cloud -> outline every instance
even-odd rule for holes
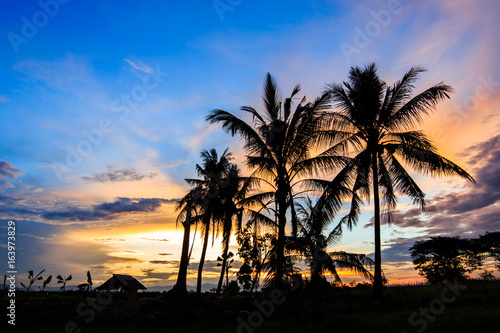
[[[70,178],[68,174],[69,174],[69,170],[65,168],[58,166],[54,164],[44,163],[40,163],[36,165],[43,168],[51,168],[58,176],[59,174],[62,179],[68,179]]]
[[[179,263],[179,261],[171,260],[153,260],[148,262],[152,264],[156,264],[173,265],[178,265]]]
[[[166,242],[170,241],[167,239],[158,239],[146,238],[142,238],[140,239],[151,241]]]
[[[148,279],[167,280],[171,277],[177,275],[177,272],[156,272],[155,269],[141,269],[141,271],[144,275],[143,274],[144,279]]]
[[[75,209],[73,210],[63,211],[45,212],[41,214],[42,219],[53,220],[78,221],[87,221],[98,220],[107,218],[109,214],[102,212],[87,210],[81,210]]]
[[[23,200],[23,199],[9,197],[1,195],[0,196],[0,203],[2,203],[8,205],[13,205]]]
[[[131,262],[142,263],[143,261],[139,259],[135,258],[120,257],[116,257],[112,256],[111,258],[106,261],[109,263],[114,263],[112,264],[123,263],[129,263]]]
[[[172,253],[160,253],[157,255],[164,256],[172,255]]]
[[[0,161],[0,187],[4,187],[8,188],[14,186],[8,181],[6,180],[10,179],[14,179],[17,180],[17,177],[23,175],[22,171],[18,169],[16,169],[13,165],[8,162],[1,160]]]
[[[217,266],[220,262],[216,260],[205,260],[203,268],[204,273],[220,273],[221,268]],[[189,267],[191,271],[196,271],[198,270],[199,262],[189,263]]]
[[[161,169],[166,169],[171,168],[177,166],[181,164],[189,164],[190,162],[186,160],[178,160],[176,161],[164,164],[156,164],[155,167],[157,167]]]
[[[0,103],[4,103],[8,101],[8,98],[3,95],[0,95]]]
[[[135,62],[126,58],[124,58],[124,59],[132,68],[145,73],[149,74],[153,72],[154,70],[149,66],[145,64],[141,61],[135,61]]]
[[[107,168],[107,172],[98,173],[91,176],[81,176],[80,178],[86,182],[94,182],[101,183],[114,182],[135,181],[139,181],[145,178],[154,178],[158,174],[150,172],[146,174],[142,174],[138,172],[133,168],[127,169],[118,169],[113,165],[109,165]]]
[[[124,239],[108,238],[103,238],[101,239],[95,239],[96,242],[106,243],[116,241],[124,242],[126,240]]]
[[[158,208],[164,203],[168,203],[177,201],[177,199],[161,199],[157,198],[139,199],[122,198],[118,198],[118,200],[114,202],[110,203],[104,203],[99,205],[95,205],[94,208],[95,210],[108,212],[112,213],[135,212],[150,212],[154,211]]]
[[[17,219],[29,219],[46,222],[61,221],[77,222],[84,221],[109,220],[120,214],[139,212],[155,212],[163,203],[169,203],[178,201],[178,199],[144,198],[117,198],[117,201],[94,205],[87,208],[65,202],[21,199],[0,195],[0,203],[1,211],[0,218]]]

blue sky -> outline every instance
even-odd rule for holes
[[[20,230],[20,270],[49,268],[52,274],[68,273],[83,278],[89,268],[102,280],[118,270],[135,274],[151,285],[166,285],[164,278],[171,276],[179,251],[180,229],[176,233],[172,200],[181,196],[187,188],[182,179],[195,176],[194,169],[202,149],[230,147],[239,163],[243,161],[242,143],[203,119],[211,109],[219,108],[237,112],[240,105],[260,106],[260,96],[266,72],[271,72],[286,96],[298,82],[309,100],[319,95],[326,83],[345,81],[349,67],[376,61],[382,78],[392,84],[412,66],[422,64],[428,69],[416,86],[417,91],[444,80],[456,89],[450,101],[444,101],[426,121],[424,129],[433,138],[442,153],[472,171],[494,179],[500,108],[499,92],[500,70],[498,63],[500,43],[496,35],[500,5],[495,1],[312,1],[201,1],[179,2],[147,1],[43,1],[11,2],[0,15],[0,76],[0,161],[4,161],[0,182],[0,221],[14,219]],[[499,222],[492,217],[498,212],[495,182],[490,180],[488,189],[479,182],[475,189],[455,180],[436,180],[416,175],[436,210],[423,217],[403,198],[400,203],[401,220],[408,221],[385,228],[386,249],[387,269],[394,279],[417,279],[405,252],[415,239],[431,234],[474,235],[499,229]],[[343,249],[370,253],[372,228],[368,228],[370,205],[355,231],[344,236]],[[476,208],[462,213],[463,224],[446,222],[457,218],[450,205],[452,196],[457,200],[477,200]],[[165,258],[158,253],[171,253],[167,264],[153,267],[149,261]],[[97,208],[106,203],[118,208],[105,214]],[[486,203],[483,193],[493,193],[493,202]],[[472,163],[478,151],[488,158]],[[210,261],[215,259],[220,249],[214,247]],[[143,242],[142,238],[170,240]]]

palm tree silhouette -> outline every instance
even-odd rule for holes
[[[297,212],[299,217],[300,235],[296,242],[296,246],[299,252],[306,260],[310,267],[311,277],[310,283],[313,288],[319,287],[323,281],[322,278],[324,273],[328,271],[332,274],[336,282],[342,282],[337,272],[337,269],[348,269],[358,274],[371,279],[372,275],[368,269],[372,268],[374,264],[373,260],[362,254],[348,253],[341,251],[327,252],[328,247],[339,243],[342,232],[342,221],[325,237],[324,232],[332,221],[330,212],[325,210],[323,196],[318,200],[315,204],[308,196],[303,204],[298,204]]]
[[[251,209],[258,202],[256,197],[247,198],[248,192],[259,183],[259,179],[252,176],[248,177],[242,177],[239,169],[236,164],[231,164],[228,168],[225,178],[224,186],[221,186],[220,193],[220,199],[222,202],[223,217],[222,224],[222,245],[223,249],[221,271],[217,288],[216,295],[220,294],[228,258],[229,244],[234,222],[235,222],[238,232],[241,232],[242,226],[243,215],[247,213],[255,215],[260,213]]]
[[[254,169],[257,175],[272,188],[271,192],[263,193],[263,197],[273,197],[269,203],[274,203],[278,231],[276,249],[276,272],[274,281],[277,287],[281,286],[283,282],[283,266],[286,260],[284,255],[287,219],[286,213],[289,207],[291,215],[292,234],[295,238],[297,234],[297,222],[294,205],[294,187],[299,183],[300,179],[316,172],[327,172],[338,166],[339,161],[343,161],[342,157],[323,154],[311,157],[311,151],[317,142],[317,134],[322,125],[323,116],[327,105],[327,95],[322,96],[311,103],[305,104],[305,96],[292,111],[293,99],[300,90],[300,85],[295,86],[290,97],[282,101],[277,85],[272,76],[268,73],[265,81],[263,99],[265,107],[262,112],[257,112],[254,108],[247,106],[241,107],[242,111],[249,113],[252,117],[252,122],[248,123],[232,114],[226,111],[218,109],[211,111],[207,118],[211,123],[221,123],[224,130],[232,135],[240,134],[245,140],[245,149],[248,154],[246,163]]]
[[[396,206],[397,202],[396,191],[409,196],[424,212],[425,208],[424,194],[403,166],[402,162],[417,172],[434,176],[442,176],[457,175],[469,181],[474,182],[473,178],[464,170],[449,160],[439,155],[436,148],[422,131],[412,130],[414,126],[421,123],[424,115],[433,110],[441,99],[448,98],[452,88],[444,83],[440,83],[412,97],[413,84],[424,70],[421,66],[412,67],[400,80],[390,87],[378,77],[376,64],[370,63],[363,68],[355,67],[350,69],[348,82],[327,84],[326,92],[336,110],[330,114],[331,133],[324,132],[324,136],[335,142],[331,149],[340,152],[346,152],[350,149],[354,150],[355,156],[339,175],[346,182],[352,184],[353,193],[360,194],[352,199],[350,212],[344,221],[350,226],[356,223],[362,196],[369,200],[371,183],[374,202],[375,265],[373,292],[375,297],[383,298],[381,258],[380,215],[380,194],[389,224],[392,220],[391,212]]]
[[[210,151],[204,150],[200,153],[203,161],[202,166],[196,165],[197,175],[203,177],[203,179],[186,179],[187,183],[194,187],[194,191],[196,200],[195,205],[200,213],[192,219],[196,221],[201,221],[201,232],[203,239],[202,251],[198,268],[197,285],[197,294],[201,293],[202,277],[204,264],[211,230],[214,238],[216,230],[215,226],[223,220],[224,216],[220,193],[222,189],[226,184],[228,171],[231,166],[230,160],[231,156],[227,149],[223,153],[220,157],[215,149],[211,149]]]
[[[190,235],[191,225],[193,224],[192,213],[195,212],[195,208],[194,204],[197,196],[198,196],[196,189],[191,189],[176,205],[176,210],[180,211],[176,221],[176,223],[181,223],[184,229],[181,257],[177,279],[177,281],[172,290],[179,293],[187,293],[187,271],[189,264],[190,255],[189,251]]]

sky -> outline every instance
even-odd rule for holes
[[[422,65],[428,70],[415,85],[416,93],[442,81],[455,88],[450,100],[442,101],[421,127],[433,139],[441,154],[460,164],[476,178],[476,186],[454,178],[437,179],[413,174],[428,198],[426,215],[401,196],[393,224],[382,226],[384,272],[392,284],[422,281],[412,265],[408,250],[415,241],[434,235],[474,237],[500,228],[500,78],[499,2],[494,0],[388,1],[248,1],[240,0],[200,1],[115,1],[43,0],[39,1],[4,1],[0,21],[0,250],[2,271],[7,271],[7,224],[11,219],[16,224],[16,265],[21,281],[26,281],[27,271],[47,269],[45,275],[73,275],[74,284],[85,282],[87,270],[91,271],[95,283],[103,282],[113,273],[132,274],[148,287],[174,285],[181,247],[183,229],[176,225],[175,202],[189,189],[183,179],[195,177],[202,149],[231,150],[238,164],[246,171],[242,142],[204,120],[210,109],[224,109],[240,115],[239,107],[247,104],[260,110],[262,87],[267,71],[271,73],[285,96],[299,83],[309,101],[320,95],[327,83],[346,81],[349,68],[376,61],[381,78],[391,85],[414,65]],[[372,207],[367,203],[357,227],[344,233],[342,242],[333,249],[373,255]],[[216,257],[222,252],[218,241],[208,251],[204,283],[207,288],[217,280]],[[201,244],[198,233],[188,275],[188,285],[194,285]],[[356,278],[344,273],[344,283]],[[231,250],[238,250],[233,238]]]

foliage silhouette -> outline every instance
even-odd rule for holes
[[[29,292],[30,289],[33,284],[38,280],[43,280],[43,278],[41,275],[45,270],[45,269],[41,271],[35,276],[32,270],[31,269],[28,273],[30,274],[28,276],[29,282],[28,286],[25,286],[21,281],[20,285],[26,289],[26,292]]]
[[[336,282],[341,283],[341,279],[337,272],[337,269],[347,269],[352,271],[367,278],[372,279],[372,275],[368,269],[372,269],[374,264],[373,260],[362,254],[348,253],[341,251],[327,252],[328,247],[339,243],[342,231],[342,224],[337,225],[326,237],[324,233],[329,225],[332,221],[329,214],[324,214],[323,205],[323,200],[318,200],[315,205],[308,196],[303,204],[298,204],[298,211],[300,230],[300,237],[297,238],[295,245],[298,252],[304,257],[310,268],[311,277],[310,284],[312,288],[319,287],[322,283],[324,273],[328,271],[332,274]]]
[[[417,271],[431,284],[437,284],[445,281],[464,280],[467,278],[466,273],[470,272],[481,266],[484,256],[475,249],[475,243],[474,239],[463,239],[459,237],[454,237],[436,236],[426,240],[417,241],[410,249],[413,262]]]

